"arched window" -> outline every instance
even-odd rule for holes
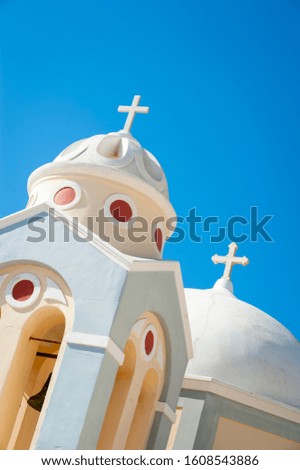
[[[0,425],[0,448],[5,449],[29,449],[41,413],[28,405],[28,399],[34,395],[40,392],[55,367],[65,329],[65,316],[58,308],[54,307],[40,309],[32,315],[24,326],[3,390],[0,411],[2,417]]]
[[[62,341],[65,331],[69,331],[73,322],[74,308],[72,295],[69,288],[59,275],[46,267],[29,264],[12,264],[0,272],[0,306],[1,310],[0,325],[0,354],[1,358],[0,391],[0,449],[28,449],[34,445],[35,433],[41,425],[63,355]],[[33,399],[28,405],[28,399],[39,394],[39,400],[38,407]],[[43,394],[38,393],[43,389]]]
[[[99,438],[97,449],[144,449],[152,426],[157,402],[160,396],[164,382],[165,374],[165,343],[163,331],[158,320],[154,314],[147,312],[134,324],[124,351],[125,355],[124,364],[118,369],[113,390]]]

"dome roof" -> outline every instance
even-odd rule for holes
[[[294,336],[280,323],[262,311],[238,299],[226,288],[217,282],[214,288],[206,290],[185,289],[187,303],[194,348],[194,358],[189,362],[186,374],[190,376],[207,376],[256,394],[293,406],[300,407],[300,344]]]
[[[76,172],[82,168],[86,172],[90,172],[101,175],[101,171],[107,175],[111,169],[117,178],[116,172],[134,178],[133,183],[137,178],[141,180],[154,188],[162,195],[168,198],[168,189],[166,177],[160,165],[156,159],[149,151],[145,150],[129,132],[123,130],[118,132],[114,132],[104,135],[98,135],[75,142],[61,152],[53,162],[38,169],[29,178],[29,188],[45,173],[49,175],[63,171]]]

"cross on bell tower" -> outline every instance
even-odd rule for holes
[[[138,106],[139,102],[140,102],[141,96],[137,95],[135,95],[133,99],[132,103],[130,106],[126,106],[120,105],[118,108],[118,112],[123,112],[128,113],[128,114],[124,127],[125,132],[130,132],[135,116],[137,113],[148,114],[150,109],[149,107],[144,107]]]
[[[244,266],[248,264],[249,263],[249,259],[245,256],[241,257],[236,257],[235,254],[238,248],[237,244],[233,242],[229,245],[229,251],[227,255],[225,256],[220,256],[216,254],[212,256],[212,260],[215,264],[224,263],[225,265],[224,272],[222,278],[226,280],[230,280],[231,274],[232,269],[234,265],[239,264]]]

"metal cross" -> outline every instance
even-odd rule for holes
[[[129,106],[124,106],[120,105],[118,108],[118,112],[123,112],[128,113],[128,114],[124,127],[125,132],[130,132],[135,116],[136,113],[148,114],[149,112],[149,107],[144,107],[138,106],[139,102],[140,102],[141,96],[137,95],[135,95],[133,99],[132,104]]]
[[[216,254],[216,255],[212,256],[212,260],[215,264],[224,263],[225,265],[224,272],[222,278],[227,279],[225,280],[230,280],[231,274],[232,269],[234,265],[239,264],[244,266],[248,264],[249,263],[249,259],[245,256],[241,257],[236,257],[235,254],[238,248],[237,244],[233,242],[229,245],[229,251],[227,255],[225,256],[220,256]]]

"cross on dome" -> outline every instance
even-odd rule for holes
[[[232,269],[234,265],[239,264],[245,266],[249,263],[249,259],[245,256],[241,257],[236,257],[235,254],[238,248],[237,244],[233,242],[229,245],[229,251],[227,255],[225,256],[220,256],[216,254],[212,256],[212,260],[215,264],[224,263],[225,265],[224,272],[222,278],[226,280],[230,280],[231,274]]]
[[[149,107],[144,107],[138,106],[139,102],[140,102],[141,96],[139,95],[135,95],[133,99],[132,103],[130,106],[126,106],[120,105],[118,108],[118,112],[123,112],[128,113],[128,114],[124,127],[125,132],[130,132],[135,116],[137,113],[148,114],[150,109]]]

